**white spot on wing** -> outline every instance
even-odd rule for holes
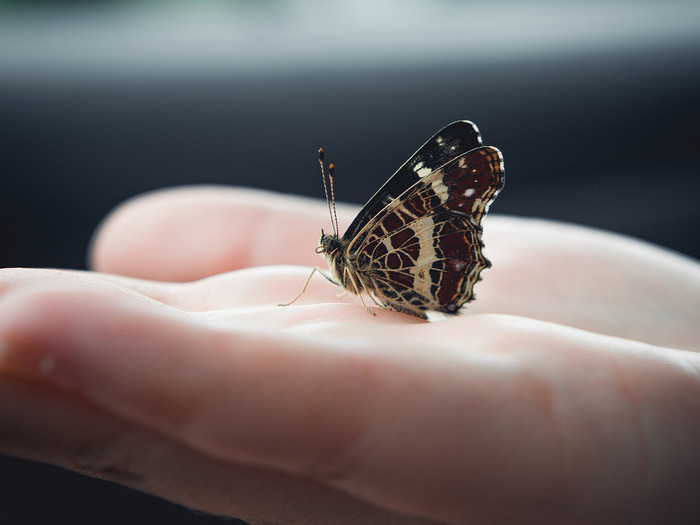
[[[472,188],[469,188],[464,191],[463,196],[469,198],[467,197],[471,197],[475,192],[476,191]]]
[[[424,162],[418,162],[413,169],[415,174],[420,178],[422,178],[432,173],[433,171],[431,168],[427,167],[422,163]]]

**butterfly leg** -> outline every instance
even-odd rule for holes
[[[311,272],[299,293],[288,303],[282,303],[277,306],[288,306],[292,304],[298,300],[305,292],[311,279],[315,272],[319,272],[321,275],[334,284],[339,285],[336,281],[326,274],[322,269],[318,267],[314,267]]]
[[[376,316],[376,313],[370,310],[366,305],[362,296],[362,292],[366,290],[363,285],[359,284],[352,272],[348,271],[347,266],[344,270],[344,277],[347,276],[348,280],[344,279],[347,283],[349,279],[349,281],[352,285],[355,291],[354,293],[359,297],[361,302],[364,309],[373,316]]]
[[[376,313],[372,311],[367,307],[361,294],[358,294],[359,297],[361,302],[364,309],[373,316],[376,316]]]
[[[380,303],[372,294],[368,292],[367,294],[375,305],[381,308],[385,309],[389,309],[388,307]]]

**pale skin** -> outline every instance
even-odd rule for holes
[[[237,189],[193,188],[154,193],[126,203],[101,226],[91,249],[94,272],[0,269],[0,451],[57,464],[134,487],[204,511],[243,518],[253,523],[341,524],[700,523],[700,266],[698,262],[632,239],[565,224],[492,216],[485,220],[486,253],[493,263],[476,289],[477,300],[460,315],[433,324],[367,304],[377,315],[368,315],[355,295],[337,296],[338,288],[316,275],[303,296],[292,306],[276,306],[293,298],[319,259],[314,252],[321,229],[329,223],[325,203]],[[341,231],[357,210],[340,208]]]

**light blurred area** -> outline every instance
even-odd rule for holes
[[[307,71],[322,68],[414,67],[424,62],[431,65],[498,60],[528,60],[621,49],[649,48],[699,42],[700,3],[694,1],[646,2],[615,1],[559,2],[548,0],[531,2],[517,1],[402,0],[327,2],[312,0],[255,0],[211,1],[45,2],[0,2],[0,41],[6,52],[0,55],[2,70],[17,78],[37,77],[69,80],[77,76],[90,77],[125,75],[156,76],[170,74],[186,75],[291,71]]]
[[[700,163],[700,3],[696,1],[508,1],[406,0],[323,2],[308,0],[215,1],[0,2],[0,141],[2,145],[0,219],[7,227],[0,265],[82,267],[90,234],[102,216],[126,197],[164,186],[207,183],[242,185],[320,197],[315,151],[323,145],[337,168],[338,199],[362,204],[424,140],[450,121],[467,118],[478,123],[486,143],[502,148],[506,161],[508,184],[491,211],[563,219],[631,234],[698,256],[700,247],[686,242],[689,227],[700,230],[698,167]]]
[[[700,1],[365,0],[338,2],[265,0],[187,2],[183,1],[35,2],[0,0],[0,266],[84,267],[87,243],[102,217],[123,200],[145,191],[181,184],[230,184],[322,197],[316,154],[319,145],[336,166],[336,194],[340,200],[361,204],[432,134],[453,120],[470,119],[478,124],[485,142],[503,150],[508,181],[491,212],[564,220],[632,235],[700,258]],[[134,492],[48,467],[8,459],[1,462],[5,515],[22,515],[25,523],[44,523],[66,518],[73,523],[131,523],[136,515],[141,523],[223,523]]]

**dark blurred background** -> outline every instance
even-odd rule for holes
[[[365,0],[326,3],[307,0],[64,3],[0,1],[0,265],[84,268],[90,236],[103,216],[125,199],[151,189],[184,184],[231,184],[318,197],[322,195],[315,150],[322,145],[335,166],[338,199],[361,204],[420,144],[448,122],[465,118],[477,122],[486,143],[500,147],[506,160],[507,184],[491,212],[570,221],[635,236],[700,259],[700,1],[552,1]],[[4,515],[20,512],[22,524],[68,520],[75,522],[211,523],[218,521],[115,485],[7,457],[0,464]]]

